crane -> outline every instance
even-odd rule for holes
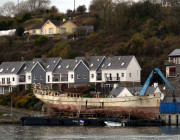
[[[154,72],[157,72],[166,84],[167,84],[171,91],[173,95],[173,101],[175,102],[174,92],[174,88],[172,86],[164,76],[161,71],[157,68],[154,68],[147,79],[142,88],[139,94],[139,95],[143,95],[147,92],[146,91],[152,80],[152,78],[154,74]]]

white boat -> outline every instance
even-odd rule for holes
[[[126,124],[117,122],[109,121],[105,121],[104,123],[108,126],[126,126],[124,125]]]

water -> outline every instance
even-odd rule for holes
[[[158,139],[167,140],[180,140],[180,127],[167,127],[169,126],[161,127],[82,127],[61,127],[35,126],[30,126],[10,125],[0,125],[0,140],[52,140],[50,139],[57,140],[82,140],[86,139],[91,140],[160,140]]]

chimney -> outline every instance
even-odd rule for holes
[[[41,61],[43,64],[46,63],[46,55],[42,55],[41,57]]]
[[[119,85],[118,84],[114,84],[113,88],[117,88]]]
[[[85,61],[89,64],[90,55],[88,54],[86,54],[85,57]]]
[[[154,83],[154,88],[158,87],[158,83]]]

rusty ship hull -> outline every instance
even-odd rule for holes
[[[34,95],[45,103],[51,108],[55,110],[60,112],[62,111],[72,113],[72,112],[77,113],[107,114],[120,114],[126,116],[130,116],[137,119],[142,119],[151,120],[158,116],[160,103],[161,93],[156,93],[145,96],[146,95],[140,96],[123,97],[119,98],[91,98],[71,97],[67,96],[67,94],[61,94],[57,95],[53,94],[48,94],[48,92],[46,91],[38,90],[34,90]]]

